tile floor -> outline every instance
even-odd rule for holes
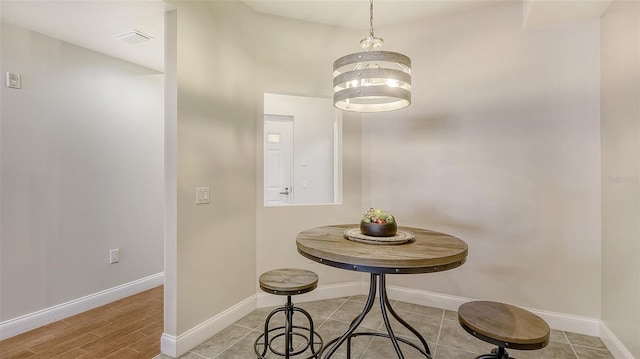
[[[481,354],[490,353],[492,346],[471,336],[459,326],[455,312],[396,301],[390,302],[397,313],[424,336],[430,347],[435,359],[472,359]],[[255,339],[261,334],[265,318],[273,308],[262,308],[254,311],[179,358],[188,359],[245,359],[256,358],[253,347]],[[552,330],[550,343],[545,349],[534,351],[509,351],[512,357],[522,359],[614,359],[599,338],[572,333]],[[345,332],[351,320],[357,316],[364,306],[367,296],[355,296],[296,304],[310,312],[318,331],[326,342]],[[352,358],[369,359],[389,359],[397,357],[387,338],[360,336],[353,340]],[[384,330],[384,326],[378,305],[374,306],[361,325],[369,330]],[[406,344],[401,345],[406,359],[424,358]],[[396,334],[410,338],[409,333],[396,322],[392,326]],[[344,346],[331,358],[342,359],[346,358]],[[167,359],[167,356],[159,355],[154,359]],[[265,357],[270,358],[280,358],[270,353]],[[304,358],[309,355],[300,355],[296,357]],[[301,318],[294,317],[294,321]]]

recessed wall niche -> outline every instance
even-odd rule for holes
[[[341,145],[342,135],[342,112],[334,108],[330,98],[307,97],[264,93],[264,134],[263,138],[264,160],[264,206],[324,204],[341,203],[342,191]]]

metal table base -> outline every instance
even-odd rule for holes
[[[371,273],[370,282],[370,288],[366,304],[362,311],[351,323],[349,328],[343,335],[328,342],[322,349],[319,356],[321,358],[328,359],[338,350],[340,346],[347,342],[347,359],[351,359],[351,339],[358,336],[372,336],[385,337],[390,339],[397,355],[399,359],[405,359],[400,347],[399,342],[405,343],[418,351],[428,359],[432,358],[427,342],[418,331],[413,328],[394,311],[389,302],[386,289],[386,281],[384,273]],[[385,326],[387,333],[365,332],[354,332],[358,327],[372,308],[375,300],[379,283],[379,291],[380,307]],[[406,339],[402,338],[396,337],[390,323],[388,313],[390,313],[397,321],[414,334],[421,343],[422,347]]]

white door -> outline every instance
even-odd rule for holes
[[[269,206],[287,204],[293,203],[292,177],[293,139],[293,116],[264,115],[264,177],[265,205]]]

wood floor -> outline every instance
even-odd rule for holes
[[[163,331],[163,285],[117,301],[16,336],[0,342],[0,359],[28,359],[65,359],[80,358],[84,359],[97,358],[104,359],[111,358],[126,359],[131,358],[150,359],[160,354],[160,338]]]

